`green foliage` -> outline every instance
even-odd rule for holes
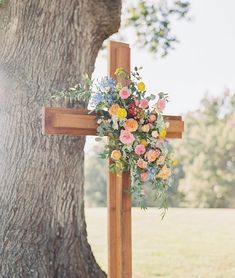
[[[201,104],[201,108],[196,111],[188,113],[185,117],[185,132],[182,141],[177,143],[175,147],[178,153],[177,155],[182,164],[178,167],[183,167],[184,177],[179,180],[179,191],[183,196],[183,203],[185,206],[202,207],[234,207],[235,205],[235,114],[235,95],[227,92],[219,97],[204,97]]]
[[[161,56],[166,56],[170,50],[174,48],[174,46],[178,41],[176,37],[172,31],[172,23],[177,19],[181,19],[187,17],[190,7],[189,1],[174,1],[172,4],[172,1],[151,1],[139,0],[127,5],[127,10],[126,17],[123,24],[125,28],[131,28],[135,35],[135,44],[141,48],[145,48],[149,51],[153,53],[157,53]]]
[[[75,86],[63,91],[53,93],[51,98],[56,100],[63,99],[67,99],[71,102],[76,101],[84,101],[88,102],[91,96],[92,92],[93,81],[87,74],[83,74],[81,80],[81,82],[76,85]]]

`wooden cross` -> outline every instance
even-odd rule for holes
[[[113,173],[109,173],[109,180],[107,193],[108,221],[108,278],[132,278],[132,246],[131,223],[131,198],[127,192],[130,185],[130,176],[129,172],[123,172],[122,176]],[[89,110],[80,109],[50,108],[44,107],[42,114],[42,128],[43,134],[57,135],[70,135],[74,136],[91,135],[96,135],[97,126],[95,114],[89,114]],[[121,67],[130,72],[130,49],[128,44],[118,42],[110,41],[108,45],[108,75],[115,79],[114,71],[115,73],[116,68]],[[180,116],[165,116],[165,118],[170,124],[167,130],[167,138],[181,138],[184,126],[184,124]]]

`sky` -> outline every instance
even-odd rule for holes
[[[166,110],[166,114],[178,115],[182,115],[188,111],[197,109],[203,96],[206,92],[212,95],[218,95],[228,88],[235,93],[235,18],[234,14],[235,8],[235,0],[191,0],[191,21],[179,21],[174,24],[173,30],[180,42],[168,56],[162,59],[154,59],[152,55],[143,49],[141,50],[131,44],[131,66],[143,66],[142,76],[147,88],[150,93],[157,93],[162,91],[169,94],[170,101]],[[98,78],[107,74],[106,59],[104,53],[100,53],[96,61],[94,77]],[[86,152],[90,149],[93,139],[87,139]]]

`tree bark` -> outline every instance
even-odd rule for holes
[[[46,137],[41,134],[41,107],[49,103],[50,92],[62,89],[77,83],[82,73],[92,74],[97,54],[104,40],[119,29],[120,20],[121,0],[63,0],[59,1],[55,0],[12,0],[6,2],[0,9],[0,174],[0,276],[4,278],[51,277],[92,277],[97,278],[106,276],[96,263],[87,240],[86,226],[84,214],[83,187],[84,177],[83,173],[84,155],[83,149],[85,141],[85,137],[70,137],[64,136]]]

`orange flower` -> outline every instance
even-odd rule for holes
[[[170,175],[171,177],[171,171],[165,164],[157,175],[156,177],[160,178],[164,180],[168,178]]]
[[[138,124],[136,120],[132,119],[128,119],[128,121],[127,119],[124,125],[124,128],[129,131],[132,132],[136,131],[138,127]]]
[[[109,109],[109,113],[112,115],[117,115],[117,112],[120,107],[118,104],[112,104],[112,105]]]

